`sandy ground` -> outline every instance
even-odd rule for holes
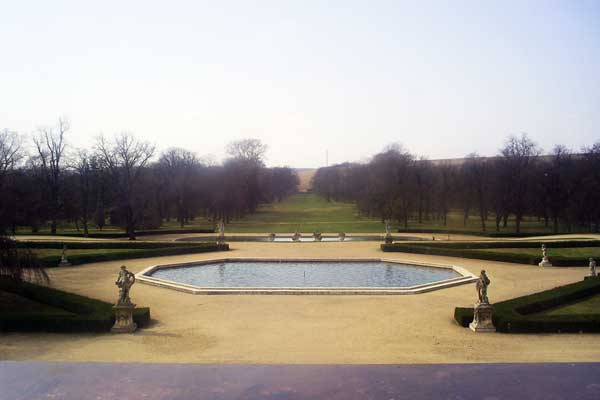
[[[416,295],[390,296],[305,296],[245,295],[217,296],[193,295],[137,283],[132,290],[132,298],[139,306],[149,306],[156,323],[131,335],[94,334],[3,334],[0,338],[0,360],[226,363],[412,363],[600,361],[600,334],[542,334],[538,335],[476,334],[457,325],[452,319],[454,306],[469,306],[477,296],[472,284]],[[586,268],[558,268],[542,269],[532,266],[453,258],[396,253],[382,253],[375,242],[319,243],[240,243],[231,243],[232,251],[225,253],[212,253],[125,261],[134,273],[156,263],[181,262],[227,256],[348,258],[353,257],[377,257],[456,264],[476,273],[484,267],[492,281],[489,292],[492,303],[583,279]],[[107,301],[114,301],[118,292],[114,284],[120,262],[106,262],[51,270],[53,286]]]

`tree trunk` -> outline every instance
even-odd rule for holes
[[[133,224],[128,224],[127,231],[128,236],[129,240],[136,240],[135,232],[135,228],[134,228]]]

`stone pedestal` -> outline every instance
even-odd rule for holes
[[[493,310],[491,305],[487,303],[477,303],[474,307],[474,320],[469,324],[470,329],[476,332],[496,332],[496,329],[492,321],[492,314]]]
[[[388,233],[387,235],[386,233],[384,240],[385,240],[385,244],[391,244],[393,243],[393,239],[392,235]]]
[[[133,321],[133,310],[135,309],[135,305],[116,305],[112,307],[115,312],[115,323],[111,330],[112,333],[131,333],[135,331],[138,325]]]
[[[64,267],[71,266],[71,263],[66,259],[61,259],[60,264],[59,262],[59,267]]]
[[[541,267],[552,267],[552,265],[548,258],[546,257],[544,257],[540,263],[538,265]]]

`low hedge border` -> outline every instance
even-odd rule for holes
[[[36,241],[30,240],[26,241],[22,240],[16,240],[17,247],[22,248],[55,249],[62,249],[65,244],[70,249],[147,249],[170,248],[193,247],[204,246],[208,244],[212,245],[216,242],[204,241],[206,242],[183,242],[179,241],[175,242],[171,241],[110,241],[106,240],[100,241],[70,241],[50,240]]]
[[[215,229],[188,229],[182,228],[184,229],[142,230],[136,230],[136,236],[171,234],[206,233],[215,233]],[[127,238],[128,234],[125,232],[99,232],[88,234],[87,238],[104,238],[108,239],[115,238]],[[59,236],[72,237],[85,237],[84,233],[71,232],[66,233],[58,233]],[[46,232],[42,233],[34,233],[35,235],[44,236],[53,236],[51,233]],[[17,233],[17,235],[30,235],[33,233]]]
[[[225,251],[229,250],[229,244],[205,243],[197,243],[192,246],[187,245],[175,247],[164,247],[145,249],[133,252],[129,251],[117,252],[109,252],[93,254],[69,255],[67,251],[68,262],[72,265],[77,265],[90,263],[130,259],[190,254],[218,251]],[[47,256],[45,257],[40,257],[40,261],[46,268],[57,267],[60,261],[60,256]]]
[[[414,244],[418,246],[421,246],[450,249],[487,249],[510,248],[533,248],[540,249],[542,244],[546,244],[550,250],[553,248],[570,248],[593,247],[600,247],[600,240],[571,240],[567,241],[485,241],[475,241],[471,242],[463,241],[456,241],[452,242],[444,241],[429,242],[424,244]]]
[[[443,234],[457,234],[487,237],[510,238],[517,238],[541,236],[546,236],[555,235],[555,233],[547,232],[523,232],[519,233],[511,232],[483,232],[479,230],[458,230],[454,229],[416,228],[399,228],[397,233],[420,233]],[[567,232],[559,232],[563,234]]]
[[[53,307],[62,309],[73,314],[21,313],[17,311],[9,313],[0,314],[0,331],[9,331],[32,332],[36,331],[53,332],[108,332],[114,324],[114,312],[111,304],[98,300],[27,282],[18,283],[7,278],[0,278],[0,290],[4,290]],[[150,308],[141,307],[134,310],[133,318],[140,329],[150,324]]]
[[[457,257],[524,264],[533,265],[538,265],[542,259],[541,256],[532,256],[524,254],[518,254],[502,253],[479,251],[470,251],[476,249],[489,249],[493,248],[490,244],[488,247],[478,247],[479,243],[464,244],[466,248],[459,248],[460,243],[454,244],[456,248],[447,244],[441,245],[430,245],[394,243],[392,244],[381,244],[381,250],[385,252],[402,252],[420,254],[435,255]],[[588,258],[582,257],[572,257],[550,256],[550,259],[553,265],[558,267],[567,266],[587,266],[589,262]],[[494,248],[532,248],[538,247],[537,245],[531,246],[506,246],[503,245]],[[582,246],[555,246],[554,242],[552,246],[556,248],[563,247],[594,247],[594,245]]]
[[[600,312],[596,314],[564,315],[540,315],[539,313],[555,307],[572,303],[600,293],[600,277],[598,277],[544,291],[494,304],[493,322],[499,332],[528,333],[582,332],[600,332]],[[456,307],[454,314],[454,318],[460,326],[467,327],[473,319],[473,308]]]

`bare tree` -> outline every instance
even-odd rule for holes
[[[177,218],[181,227],[184,227],[185,223],[192,215],[191,211],[193,198],[194,184],[193,180],[197,172],[200,165],[197,156],[193,153],[184,149],[176,148],[172,148],[162,153],[157,166],[162,176],[162,181],[165,186],[161,189],[167,193],[168,201],[175,204],[177,211]]]
[[[130,240],[136,240],[135,231],[138,220],[138,215],[136,208],[136,190],[140,182],[142,175],[144,169],[154,154],[156,148],[149,143],[136,140],[132,135],[124,133],[116,136],[110,144],[102,135],[98,138],[96,146],[100,158],[103,164],[112,176],[112,182],[116,187],[119,194],[120,201],[120,205],[123,215],[126,230]]]
[[[248,138],[229,143],[226,148],[226,152],[230,158],[238,160],[250,161],[254,163],[258,166],[264,166],[264,159],[267,149],[267,145],[263,144],[259,139],[252,138]]]
[[[33,138],[42,172],[49,191],[49,206],[51,222],[51,233],[56,235],[57,221],[61,207],[60,200],[61,178],[63,166],[63,157],[66,146],[64,136],[70,127],[69,120],[60,117],[56,128],[48,127],[39,129],[37,134]]]
[[[89,223],[93,206],[92,203],[95,202],[94,191],[98,186],[96,179],[98,172],[98,163],[96,155],[91,155],[85,150],[79,149],[72,165],[72,169],[74,170],[77,180],[78,217],[83,225],[84,235],[87,237],[89,233]]]
[[[23,158],[21,138],[19,136],[16,132],[12,132],[6,129],[0,131],[0,189],[2,189],[6,175],[12,170],[13,170],[19,161]]]
[[[462,172],[465,185],[463,189],[468,195],[472,195],[478,207],[481,224],[481,229],[484,233],[486,229],[487,209],[488,205],[487,198],[489,190],[488,186],[489,180],[489,167],[485,160],[475,153],[470,153],[462,166]]]
[[[510,208],[515,215],[516,221],[516,233],[520,233],[521,223],[524,215],[528,210],[531,191],[532,181],[535,175],[536,158],[541,152],[540,148],[524,133],[520,137],[510,136],[505,145],[500,151],[501,157],[500,162],[500,166],[505,172],[505,177],[509,180],[505,182],[506,189],[510,194]]]

